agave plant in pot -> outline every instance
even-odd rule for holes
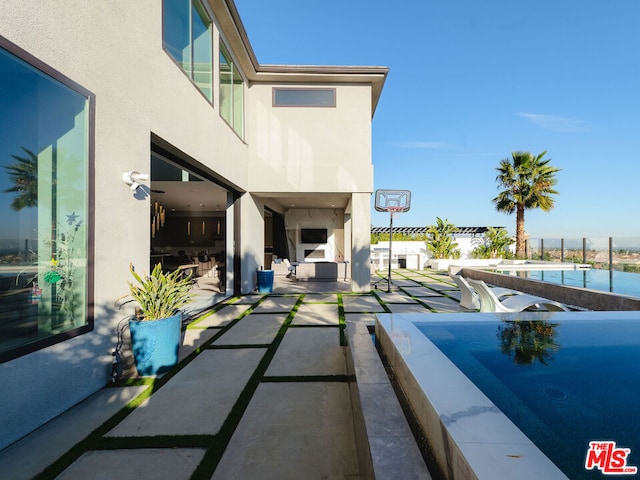
[[[138,374],[145,376],[161,374],[177,364],[181,333],[182,312],[179,310],[192,300],[190,293],[191,283],[190,276],[186,276],[179,270],[166,274],[162,270],[162,265],[157,263],[150,275],[139,275],[131,264],[130,270],[136,282],[128,282],[130,291],[129,295],[137,302],[136,315],[129,320],[129,326],[134,357]]]

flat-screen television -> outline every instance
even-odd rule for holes
[[[323,244],[327,242],[327,229],[323,228],[302,228],[301,231],[301,243]]]

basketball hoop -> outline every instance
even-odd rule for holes
[[[405,212],[409,210],[410,206],[411,192],[407,190],[377,190],[375,193],[375,207],[376,211],[383,212],[387,211],[390,212],[392,208],[396,212]]]
[[[400,214],[406,211],[405,207],[399,205],[397,206],[390,206],[386,207],[386,211],[393,217],[396,217]]]
[[[387,292],[390,293],[392,281],[391,278],[392,251],[393,227],[393,218],[401,213],[408,211],[410,208],[411,192],[408,190],[377,190],[375,193],[375,210],[381,212],[388,212],[390,217],[389,244],[389,251],[388,274],[387,278],[381,279],[374,285],[377,290],[377,283],[387,280]]]

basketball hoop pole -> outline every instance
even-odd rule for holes
[[[391,277],[392,253],[392,249],[393,227],[393,217],[394,213],[393,209],[389,209],[390,221],[390,225],[389,248],[389,253],[388,272],[387,283],[388,287],[387,289],[387,293],[391,293],[391,287],[392,281]]]
[[[391,293],[392,278],[391,280],[392,262],[393,221],[393,213],[401,213],[409,210],[410,204],[411,192],[407,190],[377,190],[375,196],[375,210],[381,212],[387,211],[390,216],[389,243],[389,251],[388,274],[387,278],[382,278],[374,285],[377,289],[377,283],[387,280],[387,293]]]
[[[386,280],[387,282],[387,293],[391,293],[392,279],[391,273],[392,269],[392,257],[393,223],[393,217],[395,213],[401,213],[404,209],[401,207],[390,206],[386,209],[389,213],[390,217],[389,240],[389,251],[388,272],[388,276],[379,280],[376,284],[376,289],[378,282]]]

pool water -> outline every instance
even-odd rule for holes
[[[585,319],[555,320],[553,315],[546,321],[527,320],[527,314],[504,316],[501,321],[492,315],[489,320],[416,322],[416,326],[570,478],[604,478],[598,469],[586,471],[584,464],[590,440],[614,440],[619,447],[631,448],[627,465],[640,467],[640,314],[635,312],[594,312]]]
[[[627,272],[591,269],[589,270],[570,270],[566,271],[554,270],[535,270],[518,272],[517,275],[536,280],[576,287],[587,288],[596,290],[640,297],[640,274]],[[504,271],[500,273],[508,273],[510,272]]]

